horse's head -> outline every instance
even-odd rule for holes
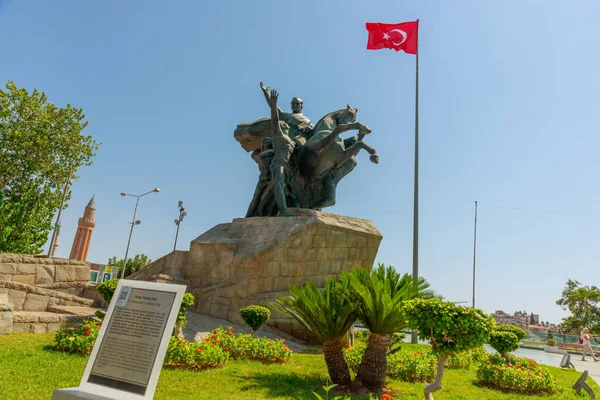
[[[344,124],[353,123],[356,121],[356,117],[358,110],[358,109],[351,107],[349,103],[346,108],[347,109],[340,110],[337,119],[338,124]]]

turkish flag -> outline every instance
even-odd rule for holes
[[[396,24],[370,23],[366,23],[366,28],[369,33],[367,48],[369,50],[376,50],[386,48],[398,51],[402,50],[410,54],[416,54],[418,41],[418,19],[417,21],[407,22]]]

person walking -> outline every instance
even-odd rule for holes
[[[595,356],[593,349],[591,345],[591,335],[589,334],[589,330],[586,326],[582,331],[580,337],[582,340],[583,350],[582,361],[586,361],[585,358],[587,352],[589,352],[595,362],[599,361]]]

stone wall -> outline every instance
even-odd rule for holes
[[[363,268],[370,270],[374,262],[382,236],[370,221],[309,210],[292,210],[297,216],[289,218],[268,217],[235,219],[232,223],[218,225],[192,241],[183,276],[189,281],[190,290],[196,297],[195,311],[201,314],[226,319],[235,323],[241,323],[240,308],[251,304],[266,305],[278,296],[288,294],[289,285],[302,285],[308,281],[312,281],[321,288],[327,278],[337,276],[344,270]],[[275,328],[303,340],[309,339],[304,328],[291,318],[274,312],[269,323]]]
[[[0,281],[8,281],[22,283],[32,285],[46,285],[67,282],[84,282],[89,283],[90,275],[90,269],[88,264],[82,261],[63,259],[52,259],[30,256],[31,255],[8,254],[2,253],[0,256]]]
[[[12,304],[9,303],[7,294],[0,294],[0,335],[12,333],[13,329],[13,319]]]
[[[161,282],[169,282],[186,284],[185,278],[183,274],[184,269],[187,262],[189,251],[173,251],[148,265],[135,273],[128,276],[127,279]]]
[[[47,307],[58,306],[72,306],[89,307],[93,305],[94,300],[83,298],[53,290],[47,289],[12,281],[0,281],[0,294],[6,294],[9,302],[13,304],[13,311],[46,311]]]

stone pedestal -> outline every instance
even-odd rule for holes
[[[192,241],[183,272],[184,277],[189,283],[190,290],[196,297],[195,312],[201,314],[224,319],[237,323],[243,323],[238,310],[248,305],[267,305],[279,296],[288,294],[289,285],[302,285],[311,280],[319,287],[323,287],[327,278],[340,275],[342,271],[363,268],[370,270],[374,262],[382,236],[370,221],[304,209],[292,210],[296,217],[263,217],[235,219],[232,223],[218,225]],[[308,340],[306,330],[294,320],[273,311],[269,325],[302,340]]]

